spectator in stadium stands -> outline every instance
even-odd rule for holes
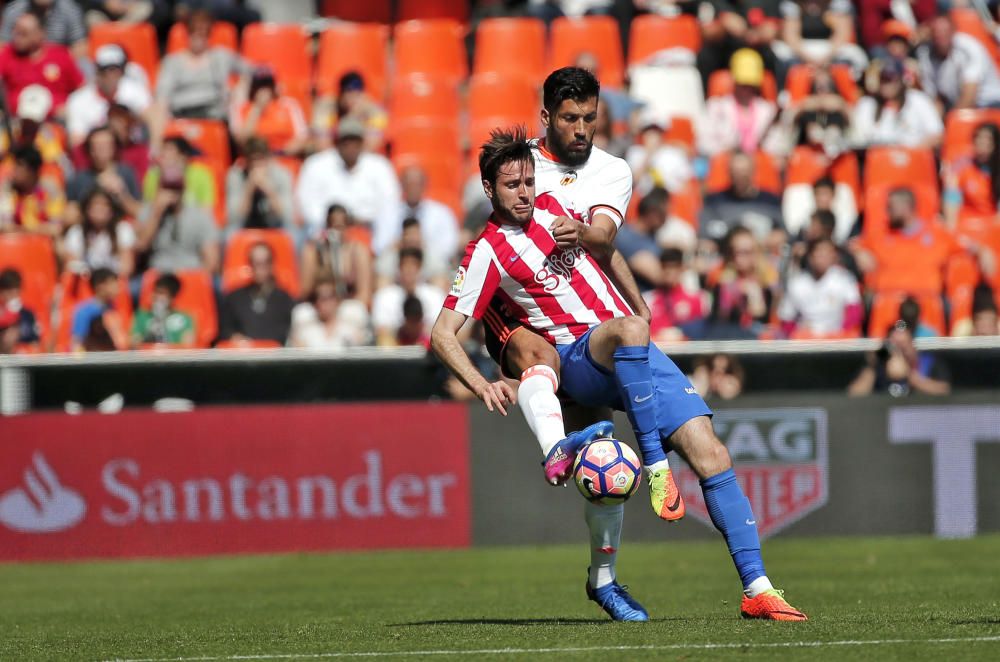
[[[621,226],[614,240],[615,247],[626,260],[630,269],[635,276],[640,291],[645,292],[655,287],[661,280],[660,247],[656,240],[657,233],[666,222],[669,195],[664,189],[657,187],[644,196],[639,203],[637,218]]]
[[[858,215],[854,192],[850,186],[845,183],[837,183],[825,176],[818,179],[811,185],[803,183],[786,186],[782,198],[782,217],[787,230],[794,236],[800,233],[807,227],[816,212],[830,213],[835,222],[834,233],[836,242],[842,243],[850,236],[857,222]]]
[[[40,85],[29,85],[21,92],[16,110],[16,121],[10,123],[10,134],[3,130],[0,134],[0,179],[9,177],[13,164],[11,151],[22,146],[35,146],[42,158],[42,166],[39,177],[42,186],[54,192],[60,192],[67,177],[72,171],[72,164],[69,159],[64,145],[64,132],[55,121],[47,119],[52,105],[52,97],[48,89]]]
[[[167,140],[160,156],[160,164],[149,170],[144,187],[144,203],[138,219],[138,240],[136,246],[138,252],[150,251],[149,266],[161,272],[174,272],[186,269],[204,269],[215,272],[219,265],[218,231],[209,206],[205,204],[204,193],[199,194],[196,187],[201,186],[199,176],[192,173],[184,152],[190,147],[182,137]],[[208,173],[208,186],[215,186]],[[214,187],[211,195],[214,201]]]
[[[631,168],[635,182],[635,194],[644,195],[658,185],[674,193],[684,190],[694,173],[685,147],[665,141],[665,133],[670,123],[655,109],[650,108],[641,112],[638,121],[638,142],[629,147],[624,158]]]
[[[6,309],[0,308],[0,355],[9,354],[13,354],[17,351],[19,343],[19,333],[18,318],[17,314],[12,311]]]
[[[416,218],[419,222],[419,228],[422,232],[425,262],[451,264],[458,248],[458,223],[452,210],[446,205],[436,200],[426,197],[427,175],[418,164],[402,169],[399,177],[402,193],[401,198],[385,206],[382,212],[374,221],[372,246],[375,254],[379,255],[398,241],[401,234],[403,221],[408,218]]]
[[[972,336],[991,336],[1000,335],[1000,322],[993,290],[986,286],[981,286],[974,291],[972,313]]]
[[[241,59],[230,50],[211,46],[209,40],[213,22],[211,13],[204,9],[194,9],[187,18],[189,41],[187,49],[166,56],[161,63],[156,89],[157,121],[164,124],[169,118],[192,118],[224,120],[228,119],[229,95],[229,79],[231,75],[244,73],[246,68]]]
[[[780,34],[781,21],[779,0],[712,0],[697,4],[696,10],[702,23],[703,45],[697,56],[698,67],[706,84],[711,73],[727,67],[733,54],[741,48],[751,48],[761,55],[768,69],[776,70],[778,64],[773,47]]]
[[[67,129],[71,146],[79,145],[92,130],[107,124],[109,108],[113,102],[127,107],[138,116],[143,116],[150,108],[152,101],[148,88],[133,78],[125,77],[125,71],[128,60],[124,50],[116,44],[105,44],[98,49],[95,56],[96,73],[92,82],[83,86],[71,94],[67,102]]]
[[[677,216],[672,213],[672,202],[670,193],[663,188],[656,188],[652,191],[662,191],[663,212],[666,220],[656,233],[655,239],[660,248],[677,248],[689,254],[695,250],[697,243],[697,235],[692,223]]]
[[[942,291],[944,270],[949,259],[961,251],[957,242],[941,224],[917,217],[914,194],[908,188],[897,188],[890,192],[887,203],[888,227],[884,233],[871,231],[854,245],[855,258],[869,285],[875,292],[896,292],[939,295]]]
[[[7,311],[15,315],[19,331],[17,343],[24,345],[37,345],[40,341],[41,330],[34,312],[22,303],[22,278],[20,272],[11,268],[0,271],[0,314]]]
[[[706,314],[703,296],[700,290],[688,287],[684,281],[686,276],[683,252],[676,248],[667,248],[660,254],[660,279],[655,289],[644,295],[651,313],[650,328],[651,339],[655,342],[677,340],[689,335],[701,335],[699,331],[692,331],[689,327],[700,324]]]
[[[136,236],[131,224],[123,220],[123,211],[110,194],[101,188],[93,188],[81,201],[82,222],[68,227],[63,242],[63,259],[69,269],[78,273],[91,272],[99,268],[106,268],[126,279],[132,275],[135,264],[135,254]]]
[[[852,123],[853,127],[854,146],[859,149],[883,145],[916,148],[935,148],[940,144],[944,129],[942,120],[934,101],[921,90],[907,88],[903,80],[904,71],[902,63],[895,60],[881,60],[872,65],[878,69],[878,87],[875,93],[859,100],[854,110]]]
[[[65,211],[65,200],[61,191],[41,181],[42,157],[34,146],[22,146],[13,150],[13,166],[10,177],[0,182],[0,232],[22,231],[45,234],[55,237],[61,235],[63,218]]]
[[[127,336],[119,314],[114,308],[120,292],[120,283],[118,277],[110,269],[100,268],[91,272],[90,281],[94,296],[90,299],[81,302],[73,309],[71,325],[71,351],[111,351],[117,349],[127,349]]]
[[[997,200],[1000,195],[1000,128],[990,122],[977,127],[973,133],[971,157],[959,158],[955,163],[945,165],[943,177],[943,210],[945,218],[951,228],[957,227],[959,219],[969,217],[991,217],[996,215],[998,210]]]
[[[124,24],[136,24],[146,22],[150,19],[156,19],[167,12],[167,0],[88,0],[82,3],[86,9],[84,17],[88,26],[92,27],[96,25],[108,22],[114,22]]]
[[[917,55],[921,70],[923,87],[929,95],[938,99],[947,108],[1000,107],[1000,75],[995,64],[986,49],[972,36],[957,32],[949,15],[945,14],[933,19],[930,24],[930,40],[918,48]]]
[[[846,100],[840,94],[828,69],[818,68],[813,71],[813,78],[810,95],[795,108],[785,113],[784,123],[792,125],[793,144],[809,146],[832,161],[848,149],[847,137],[851,129],[850,122],[851,110]]]
[[[899,3],[892,0],[866,0],[854,3],[858,8],[861,44],[869,51],[885,49],[891,38],[891,34],[887,34],[886,24],[896,24],[904,28],[908,28],[907,24],[898,19],[909,18],[900,12]],[[911,12],[916,24],[922,24],[931,19],[935,16],[938,4],[936,0],[910,0],[906,4]]]
[[[154,284],[150,308],[137,310],[133,322],[130,336],[132,348],[137,348],[145,344],[163,344],[176,347],[191,347],[195,341],[195,328],[193,320],[188,314],[176,309],[174,303],[182,287],[180,280],[173,274],[167,273],[158,276]]]
[[[700,358],[695,360],[693,373],[690,378],[693,385],[701,396],[706,399],[719,399],[728,400],[738,397],[742,392],[745,379],[745,372],[737,357],[729,354],[719,353]]]
[[[135,174],[137,181],[143,181],[150,165],[150,147],[148,143],[145,128],[136,116],[126,107],[116,103],[111,105],[108,112],[108,125],[115,137],[118,148],[119,161],[131,168]]]
[[[53,97],[49,117],[63,118],[66,102],[70,94],[85,82],[72,56],[64,46],[45,42],[45,33],[37,15],[33,13],[22,13],[15,21],[7,43],[0,52],[0,78],[7,96],[7,108],[16,108],[21,91],[30,85],[40,85],[48,89]]]
[[[101,127],[91,131],[84,142],[84,149],[88,159],[85,169],[78,170],[67,184],[66,193],[69,203],[67,209],[67,221],[70,225],[80,219],[80,202],[99,186],[112,198],[116,204],[128,218],[136,218],[140,213],[142,196],[135,173],[132,168],[118,160],[118,146],[114,135],[108,127]]]
[[[404,220],[402,224],[402,233],[399,239],[392,248],[382,251],[375,261],[375,267],[378,286],[382,286],[395,282],[399,274],[399,252],[406,249],[418,249],[422,251],[424,256],[422,274],[422,278],[433,285],[443,288],[447,285],[450,277],[454,270],[454,264],[449,260],[444,260],[432,253],[427,253],[424,249],[427,244],[424,239],[420,221],[412,217]]]
[[[295,98],[285,95],[279,95],[274,70],[266,66],[255,69],[251,77],[246,101],[235,104],[230,115],[230,128],[237,142],[242,143],[254,136],[262,137],[274,153],[289,155],[298,155],[305,149],[309,135],[308,128],[302,108]]]
[[[935,330],[921,321],[921,308],[919,303],[913,296],[907,296],[900,304],[898,313],[899,319],[906,323],[915,339],[934,337],[938,335]]]
[[[421,301],[417,296],[410,294],[404,300],[402,306],[403,321],[396,336],[396,345],[403,346],[419,345],[429,349],[430,345],[430,335],[425,321],[425,315]]]
[[[719,244],[733,227],[742,226],[751,229],[759,241],[764,241],[773,229],[783,228],[781,201],[774,194],[759,190],[755,183],[755,163],[753,157],[741,152],[734,152],[730,158],[729,167],[731,183],[729,189],[706,196],[700,216],[699,233],[700,237]]]
[[[318,138],[317,143],[322,148],[328,148],[330,144],[330,137],[336,135],[336,126],[342,119],[349,118],[359,121],[364,128],[364,143],[366,150],[374,152],[381,151],[384,144],[384,136],[388,123],[388,116],[385,109],[376,102],[366,91],[366,83],[362,75],[356,71],[348,71],[339,80],[338,93],[335,99],[328,96],[318,96],[313,108],[313,130]]]
[[[353,118],[345,118],[337,124],[335,147],[315,154],[307,158],[299,175],[296,193],[297,203],[310,235],[322,229],[330,205],[338,203],[344,206],[355,221],[363,227],[370,228],[377,218],[400,197],[400,185],[392,165],[384,156],[366,151],[363,143],[365,128],[361,122]]]
[[[769,321],[775,291],[778,285],[778,273],[762,254],[758,243],[750,229],[737,225],[729,231],[722,243],[723,264],[708,276],[707,283],[712,293],[712,305],[705,336],[711,339],[755,339],[765,330],[765,326]]]
[[[819,210],[812,214],[809,223],[803,229],[792,245],[792,256],[793,260],[790,266],[791,273],[809,268],[806,256],[810,244],[819,240],[830,240],[835,244],[838,255],[838,264],[854,276],[856,280],[860,280],[861,275],[853,255],[843,244],[838,244],[834,237],[836,226],[836,220],[832,212],[828,210]]]
[[[374,292],[372,255],[369,246],[362,240],[345,208],[338,204],[334,204],[328,209],[325,228],[313,236],[302,250],[302,280],[303,290],[307,295],[312,292],[321,274],[330,274],[334,277],[340,299],[356,299],[366,307],[370,307]]]
[[[261,12],[252,6],[248,6],[247,0],[176,0],[175,9],[175,17],[179,20],[187,20],[191,12],[199,10],[210,10],[214,19],[234,24],[241,32],[248,24],[260,22],[262,18]],[[271,3],[262,3],[258,2],[253,4],[262,5]]]
[[[227,224],[226,233],[230,235],[241,229],[278,229],[293,230],[294,205],[294,185],[291,173],[272,158],[268,144],[261,137],[250,137],[243,145],[243,159],[230,167],[226,179]]]
[[[594,141],[594,146],[622,159],[632,143],[631,137],[627,134],[621,135],[616,135],[612,116],[611,105],[607,100],[611,96],[602,89],[597,112],[597,117]]]
[[[595,143],[600,148],[621,158],[631,142],[625,135],[612,139],[615,122],[628,123],[634,112],[643,105],[628,95],[628,91],[619,87],[615,87],[601,79],[600,63],[596,55],[590,51],[582,51],[576,57],[573,66],[588,70],[601,82]],[[599,144],[604,141],[609,147]]]
[[[950,394],[950,374],[946,364],[941,358],[928,352],[918,352],[914,346],[912,333],[906,322],[900,320],[889,329],[882,348],[876,352],[868,352],[865,357],[865,364],[861,371],[848,387],[848,396],[865,396],[874,392],[887,393],[894,397],[902,397],[914,393],[943,396]]]
[[[782,331],[789,337],[857,337],[860,333],[863,311],[858,282],[851,273],[838,264],[839,258],[836,245],[829,239],[817,239],[810,243],[806,256],[807,268],[790,278],[785,295],[778,308],[778,316],[782,323]]]
[[[730,65],[734,86],[732,94],[712,97],[707,100],[704,114],[699,118],[701,122],[698,133],[699,151],[710,156],[737,149],[750,154],[758,151],[777,114],[777,104],[762,98],[760,92],[765,73],[763,60],[757,52],[749,48],[741,48],[733,54]]]
[[[372,309],[372,319],[375,330],[377,345],[393,345],[397,343],[397,335],[404,322],[403,304],[408,295],[414,295],[421,301],[427,328],[432,326],[445,299],[444,290],[422,281],[421,277],[423,258],[422,252],[417,249],[404,249],[399,252],[399,277],[397,283],[380,288],[375,294]]]
[[[159,154],[158,163],[147,170],[142,186],[144,203],[153,202],[163,185],[161,180],[168,178],[175,182],[178,178],[183,182],[184,205],[197,206],[210,210],[214,208],[216,200],[216,186],[213,174],[207,166],[192,160],[202,153],[180,134],[166,138]]]
[[[902,66],[903,74],[902,80],[905,86],[911,89],[920,89],[920,64],[914,56],[913,47],[911,43],[914,35],[914,29],[902,21],[890,20],[882,26],[885,42],[883,58],[893,60]],[[869,93],[873,93],[877,90],[879,83],[877,77],[878,71],[870,65],[863,80],[865,89]]]
[[[266,244],[258,243],[249,249],[249,261],[252,273],[252,282],[225,295],[221,305],[220,339],[237,341],[248,340],[272,340],[284,346],[288,339],[295,302],[290,295],[277,284],[274,277],[272,249]]]
[[[294,347],[313,349],[339,349],[367,345],[371,342],[370,320],[367,308],[358,300],[340,298],[338,282],[331,274],[318,276],[308,300],[295,306],[292,312],[292,320],[289,344]]]
[[[780,47],[776,49],[779,58],[786,62],[795,61],[818,66],[825,66],[833,62],[842,62],[850,65],[858,77],[869,61],[864,50],[852,42],[854,30],[853,6],[850,0],[783,0],[781,4],[782,26]]]
[[[45,38],[48,42],[70,49],[74,57],[81,59],[87,57],[87,34],[79,4],[71,0],[15,0],[6,5],[0,18],[0,42],[7,43],[17,39],[17,21],[24,16],[29,15],[36,17]]]

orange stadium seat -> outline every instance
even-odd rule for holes
[[[196,346],[202,348],[209,347],[218,333],[218,320],[214,293],[210,273],[204,270],[181,270],[175,274],[182,286],[174,302],[176,309],[191,316],[195,326]],[[143,273],[139,302],[139,307],[147,310],[151,307],[153,289],[156,281],[160,274],[152,268]]]
[[[272,349],[277,349],[281,347],[281,344],[274,340],[248,339],[243,339],[235,340],[231,339],[218,342],[215,346],[217,349],[232,350]]]
[[[316,77],[316,87],[318,94],[335,95],[338,91],[338,83],[342,75],[350,71],[356,71],[362,75],[365,80],[367,90],[375,99],[380,100],[384,98],[386,90],[388,52],[387,47],[389,32],[388,26],[377,24],[338,23],[323,31],[320,38]]]
[[[879,293],[874,296],[869,317],[868,332],[869,337],[880,338],[885,337],[888,328],[899,319],[899,309],[902,302],[907,297],[907,293]],[[941,296],[932,294],[914,296],[920,307],[920,321],[935,330],[939,335],[943,335],[946,329],[944,308]]]
[[[202,152],[205,160],[216,162],[228,166],[232,161],[228,133],[225,123],[218,120],[188,119],[174,119],[168,123],[165,133],[167,137],[178,135],[183,137]]]
[[[693,123],[690,117],[675,115],[670,118],[670,125],[664,132],[663,139],[667,142],[677,143],[683,145],[688,152],[689,156],[693,155],[695,150],[695,133]]]
[[[787,74],[785,88],[788,92],[791,104],[797,104],[804,100],[811,92],[813,81],[813,70],[810,65],[798,64],[790,67]],[[849,65],[839,64],[833,64],[830,68],[830,72],[838,91],[848,102],[854,104],[862,95],[855,81]]]
[[[994,62],[1000,63],[1000,48],[975,8],[968,7],[966,8],[954,8],[950,10],[950,16],[957,31],[973,37],[987,50]]]
[[[971,254],[962,253],[954,256],[948,263],[945,273],[945,293],[949,306],[950,330],[953,334],[961,324],[967,326],[972,317],[972,309],[974,292],[982,277],[977,260]]]
[[[321,16],[339,19],[350,22],[370,22],[388,24],[392,23],[392,0],[322,0],[320,4]]]
[[[659,51],[671,48],[685,48],[697,54],[701,47],[701,29],[695,17],[687,15],[668,18],[652,14],[635,17],[630,26],[628,63],[630,66],[639,64]]]
[[[475,53],[473,70],[475,74],[499,74],[509,77],[518,76],[527,78],[536,85],[540,85],[547,73],[545,25],[540,20],[531,18],[495,18],[483,20],[478,26],[475,36]]]
[[[49,337],[52,299],[57,278],[56,267],[56,260],[51,239],[43,235],[12,233],[0,235],[0,271],[10,268],[14,269],[21,275],[22,285],[21,298],[25,306],[34,312],[41,328],[43,345]]]
[[[252,278],[249,263],[249,251],[255,244],[264,243],[271,247],[274,257],[273,262],[275,278],[279,285],[294,298],[300,294],[300,284],[294,244],[290,236],[281,230],[244,229],[237,232],[231,237],[225,249],[222,277],[222,290],[228,292],[248,284]]]
[[[693,228],[697,229],[699,225],[699,216],[702,206],[702,197],[699,182],[695,179],[691,179],[686,186],[684,190],[677,192],[671,194],[671,213],[681,219],[689,223]],[[639,196],[633,194],[633,201],[637,200]]]
[[[407,155],[450,154],[460,160],[462,150],[460,129],[454,121],[427,118],[401,123],[394,123],[391,128],[391,150],[394,157],[403,157]]]
[[[247,26],[244,30],[242,38],[241,55],[248,61],[256,65],[267,65],[274,70],[277,81],[285,84],[297,81],[312,81],[312,62],[309,36],[299,24],[254,23]]]
[[[467,76],[467,58],[464,41],[464,27],[455,21],[444,19],[407,21],[395,24],[393,56],[396,76],[406,76],[412,74],[427,74],[449,78],[457,83]]]
[[[864,185],[866,187],[884,184],[889,185],[905,185],[921,183],[937,185],[937,167],[933,151],[929,149],[916,149],[900,147],[873,147],[867,151],[865,162]]]
[[[972,138],[976,128],[981,124],[992,123],[1000,126],[1000,109],[960,109],[951,111],[946,115],[944,137],[942,149],[942,162],[952,162],[961,157],[970,155],[972,148]]]
[[[404,77],[397,77],[393,82],[389,107],[393,124],[419,118],[424,119],[431,118],[457,122],[461,109],[461,104],[456,81],[449,77],[422,75],[413,75]]]
[[[222,21],[217,21],[213,23],[209,38],[209,44],[213,47],[223,48],[232,51],[238,51],[239,45],[238,34],[235,25]],[[189,36],[186,24],[182,22],[175,22],[168,33],[166,52],[170,54],[186,49],[189,42]]]
[[[781,179],[779,169],[772,156],[762,151],[758,151],[754,156],[756,166],[755,171],[755,184],[759,189],[781,195]],[[718,153],[711,161],[705,185],[707,192],[712,193],[719,192],[729,188],[731,181],[729,171],[729,164],[731,156],[729,152]]]
[[[863,209],[864,200],[861,196],[861,187],[859,167],[856,154],[852,152],[846,152],[835,159],[831,162],[826,156],[807,146],[799,146],[794,149],[786,167],[785,186],[796,184],[812,184],[824,176],[829,176],[835,183],[848,185],[854,192],[859,211]]]
[[[602,84],[612,88],[622,87],[624,80],[624,59],[618,22],[608,16],[586,16],[579,18],[561,17],[552,22],[550,41],[551,49],[549,70],[553,70],[560,67],[572,65],[582,53],[589,53],[594,55],[598,63],[598,75]]]
[[[470,80],[468,101],[469,115],[469,144],[475,149],[488,138],[490,133],[494,128],[521,125],[525,126],[530,136],[537,135],[540,126],[539,111],[539,93],[535,84],[522,77],[508,78],[488,74],[475,76]]]
[[[399,0],[397,6],[396,21],[404,21],[418,19],[451,19],[465,24],[469,18],[469,0]]]
[[[715,71],[709,76],[708,85],[708,97],[725,96],[733,92],[734,86],[732,75],[729,70],[724,69]],[[770,101],[776,101],[777,97],[777,86],[775,76],[769,71],[765,71],[763,83],[761,87],[761,96]]]
[[[894,184],[880,184],[867,187],[865,193],[865,214],[862,232],[865,237],[879,236],[885,233],[888,227],[887,206],[888,197],[891,190],[899,187]],[[911,185],[907,187],[913,192],[916,200],[916,212],[918,217],[936,223],[940,208],[940,201],[936,185],[923,183]]]
[[[131,60],[143,68],[150,80],[151,85],[155,85],[160,59],[157,37],[154,27],[148,23],[128,24],[116,22],[105,22],[89,27],[89,49],[92,60],[98,48],[106,44],[117,44],[121,46]]]
[[[56,334],[56,341],[55,350],[62,352],[70,351],[72,338],[72,318],[74,309],[76,305],[92,297],[93,291],[88,278],[75,273],[65,272],[60,277],[61,299],[59,305],[59,322]],[[114,307],[121,317],[121,322],[126,333],[130,330],[133,310],[128,281],[122,277],[120,284],[120,291]]]

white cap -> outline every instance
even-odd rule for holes
[[[128,60],[127,55],[120,45],[114,44],[106,44],[97,49],[94,60],[97,68],[116,67],[124,68]]]
[[[48,117],[53,105],[52,93],[45,87],[35,83],[24,88],[19,95],[16,112],[19,118],[40,123]]]
[[[648,105],[639,111],[637,119],[637,127],[641,130],[654,126],[666,131],[671,125],[670,118],[660,110]]]

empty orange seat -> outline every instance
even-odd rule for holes
[[[732,76],[729,70],[718,70],[709,75],[708,88],[708,97],[723,96],[731,94],[734,89],[734,84]],[[776,101],[777,95],[777,86],[775,76],[769,71],[765,71],[764,78],[761,88],[761,96],[765,99],[771,101]]]
[[[437,20],[416,20],[397,23],[394,29],[394,49],[395,75],[425,74],[449,78],[457,83],[467,76],[467,59],[464,42],[464,27],[453,20],[439,19]]]
[[[271,248],[273,255],[273,266],[275,278],[280,287],[284,289],[294,298],[298,297],[301,290],[294,246],[291,236],[281,230],[243,229],[233,234],[226,247],[223,264],[222,288],[225,293],[250,284],[252,276],[249,263],[249,251],[255,244],[264,243]]]
[[[669,18],[647,13],[633,19],[630,29],[628,65],[639,64],[659,51],[671,48],[685,48],[697,54],[701,47],[701,30],[696,17],[685,15]]]
[[[469,0],[399,0],[397,6],[396,21],[404,21],[418,19],[451,19],[461,23],[467,23],[469,16]]]
[[[586,16],[578,18],[561,17],[552,22],[550,40],[551,52],[549,70],[572,65],[582,53],[593,54],[599,64],[597,74],[602,84],[614,88],[621,87],[624,81],[624,59],[618,22],[609,16]]]
[[[469,80],[468,101],[469,120],[474,122],[479,119],[492,116],[504,116],[530,118],[539,117],[540,105],[538,87],[520,76],[510,78],[494,74],[475,75]]]
[[[755,165],[755,184],[759,189],[781,195],[781,182],[780,173],[773,157],[762,151],[754,154]],[[722,152],[712,158],[705,186],[707,192],[712,193],[718,192],[728,189],[731,184],[729,169],[729,164],[731,156],[730,152]]]
[[[203,348],[209,347],[218,333],[218,320],[215,300],[210,273],[204,270],[184,270],[175,273],[181,284],[181,288],[174,302],[174,308],[191,316],[195,328],[196,346]],[[139,305],[141,309],[150,310],[155,281],[161,275],[151,268],[144,273],[140,292]]]
[[[372,22],[384,24],[392,23],[392,0],[322,0],[320,4],[321,16],[335,18],[350,22]]]
[[[149,23],[128,24],[117,22],[106,22],[91,26],[89,30],[89,47],[91,60],[99,47],[108,44],[119,44],[126,53],[129,59],[143,68],[148,76],[151,85],[155,85],[160,59],[159,49],[155,29]]]
[[[884,338],[890,326],[894,324],[899,318],[899,309],[902,302],[907,298],[907,294],[898,292],[877,293],[873,299],[869,318],[868,335],[875,338]],[[930,294],[915,296],[920,308],[920,321],[933,329],[940,335],[944,335],[946,330],[944,308],[941,296]]]
[[[1000,109],[959,109],[950,111],[946,117],[944,139],[942,149],[942,161],[951,162],[960,157],[969,156],[972,150],[972,140],[976,127],[982,124],[993,123],[1000,127]]]
[[[397,77],[394,81],[390,99],[390,114],[393,120],[393,124],[421,118],[453,121],[457,123],[461,107],[457,84],[451,77],[420,75],[412,75],[404,77]]]
[[[994,62],[1000,61],[1000,49],[990,31],[984,23],[977,10],[971,6],[966,8],[954,8],[950,10],[950,16],[957,31],[973,37],[985,48]]]
[[[475,36],[475,52],[473,69],[475,74],[499,74],[508,78],[516,76],[529,78],[534,84],[539,85],[547,74],[546,65],[546,41],[545,26],[540,20],[531,18],[495,18],[483,20],[478,26]]]
[[[938,179],[935,158],[932,150],[881,146],[870,148],[866,153],[864,184],[867,187],[884,184],[889,185],[927,184],[936,185]]]
[[[394,157],[402,157],[408,155],[424,155],[437,154],[452,155],[456,160],[460,159],[462,151],[461,138],[459,128],[455,123],[447,120],[425,119],[419,119],[409,122],[393,124],[391,138],[392,153]]]
[[[810,95],[813,82],[813,70],[810,65],[798,64],[789,68],[786,79],[785,88],[788,92],[791,104],[798,104]],[[861,94],[855,81],[849,65],[839,64],[832,64],[830,68],[830,72],[839,93],[850,103],[854,103],[860,98]]]
[[[233,24],[222,21],[214,21],[209,37],[209,44],[213,47],[223,48],[234,52],[238,50],[238,36],[236,28]],[[175,22],[168,33],[167,50],[168,55],[188,48],[189,38],[187,26],[184,22]]]
[[[378,24],[338,23],[324,30],[320,37],[316,79],[317,94],[337,95],[339,80],[348,71],[355,71],[361,74],[364,79],[368,93],[377,100],[383,99],[386,91],[387,46],[389,31],[386,26]]]
[[[796,184],[813,184],[822,177],[829,176],[836,184],[844,184],[850,187],[854,193],[858,210],[864,209],[865,201],[861,195],[860,171],[857,157],[854,152],[845,152],[832,161],[823,154],[808,146],[799,146],[794,149],[786,167],[785,180],[785,186]]]
[[[672,214],[688,222],[693,228],[697,229],[699,224],[699,216],[702,206],[702,197],[699,182],[695,179],[691,179],[683,190],[672,194],[670,199],[671,211]],[[633,195],[633,202],[640,197]]]
[[[278,83],[290,83],[294,81],[312,81],[312,62],[309,37],[305,30],[298,24],[252,23],[243,30],[241,54],[248,61],[257,65],[266,65],[273,69]]]

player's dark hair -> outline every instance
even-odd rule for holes
[[[666,207],[670,199],[670,194],[664,187],[655,187],[641,199],[638,208],[639,215],[643,216]]]
[[[495,187],[497,175],[502,166],[511,162],[516,162],[534,165],[533,145],[528,141],[527,132],[524,126],[518,126],[504,129],[498,128],[493,130],[490,135],[490,139],[481,146],[479,158],[480,177]]]
[[[106,282],[117,279],[115,272],[110,269],[101,267],[96,269],[92,272],[90,277],[91,287],[95,289]]]
[[[600,90],[600,84],[596,77],[589,70],[573,66],[568,66],[553,71],[546,79],[543,86],[543,107],[551,113],[556,111],[563,101],[568,99],[580,102],[599,96]]]
[[[683,264],[684,260],[684,255],[682,250],[675,247],[668,247],[661,252],[660,259],[661,264],[665,265],[672,264]]]
[[[20,272],[12,268],[7,268],[0,272],[0,290],[16,289],[21,287],[22,283],[22,278]]]
[[[171,299],[175,298],[181,290],[181,283],[177,276],[171,273],[167,273],[159,276],[154,283],[154,288],[167,290]]]
[[[400,267],[405,259],[416,259],[421,265],[423,262],[423,252],[421,249],[413,247],[401,248],[398,256]]]
[[[42,157],[39,151],[32,145],[23,145],[15,148],[12,152],[15,163],[20,163],[26,166],[36,173],[40,170],[43,163]]]

